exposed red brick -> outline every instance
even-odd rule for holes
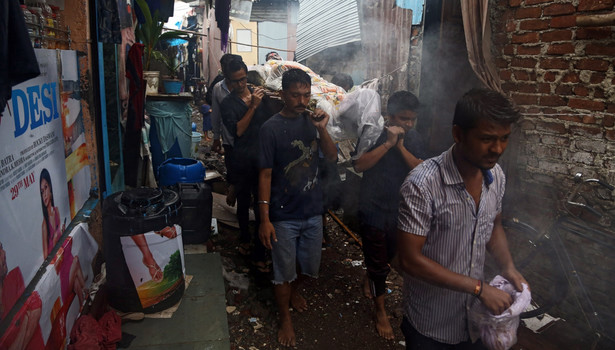
[[[508,70],[501,70],[499,74],[501,80],[508,81],[510,80],[512,76],[512,72]]]
[[[420,34],[421,28],[417,26],[413,26],[412,29],[412,34],[410,35],[414,36],[418,36]]]
[[[587,116],[583,116],[582,123],[587,124],[595,124],[596,122],[596,118],[592,115],[585,115]]]
[[[611,27],[594,27],[592,28],[582,27],[577,29],[576,34],[576,39],[603,39],[610,38],[612,34]]]
[[[611,141],[615,141],[615,129],[611,129],[613,130],[606,130],[604,135],[607,140]]]
[[[502,50],[502,53],[505,55],[514,55],[515,53],[514,49],[515,47],[514,45],[510,44],[509,45],[505,45]]]
[[[561,55],[575,52],[575,48],[573,44],[569,43],[565,43],[561,44],[550,44],[547,50],[547,54],[556,55]]]
[[[509,6],[512,7],[516,7],[520,6],[521,2],[521,0],[509,0]]]
[[[528,19],[530,20],[525,20],[520,22],[520,27],[518,27],[522,30],[543,30],[549,28],[549,24],[548,22],[541,19]]]
[[[537,61],[536,59],[530,58],[523,58],[513,57],[512,61],[511,62],[511,66],[516,67],[528,68],[532,68],[536,67]]]
[[[611,115],[606,115],[603,117],[602,124],[603,126],[607,127],[611,127],[615,126],[615,116]]]
[[[512,43],[522,44],[525,43],[535,43],[539,41],[539,33],[533,32],[532,33],[518,34],[514,34],[511,39]]]
[[[539,64],[540,68],[549,69],[568,69],[570,66],[570,62],[567,60],[559,58],[554,58],[552,59],[545,59],[541,60]]]
[[[593,136],[600,135],[602,132],[602,128],[598,126],[592,125],[585,125],[579,126],[575,125],[571,125],[570,128],[571,133],[575,135],[589,136]]]
[[[514,79],[524,81],[532,80],[529,73],[525,71],[517,70],[513,72]]]
[[[599,101],[594,101],[590,100],[580,99],[571,98],[568,102],[568,106],[571,108],[582,109],[584,109],[596,111],[600,111],[604,110],[604,103]]]
[[[562,82],[565,83],[578,83],[580,79],[578,73],[574,72],[570,72],[568,73],[562,77]]]
[[[573,89],[575,95],[584,97],[589,95],[589,90],[584,86],[575,86]]]
[[[546,83],[537,83],[537,92],[542,93],[550,93],[551,91],[551,85]]]
[[[536,124],[536,129],[538,130],[557,133],[558,134],[563,134],[567,133],[567,131],[565,125],[561,123],[553,122],[549,122],[537,121]]]
[[[562,121],[566,121],[578,123],[582,122],[582,118],[580,116],[576,115],[555,115],[554,117],[559,120]]]
[[[525,3],[525,5],[533,5],[547,2],[551,2],[553,0],[526,0]]]
[[[560,4],[556,3],[548,6],[544,8],[544,15],[549,16],[565,15],[574,13],[575,11],[575,7],[571,4]]]
[[[556,73],[552,72],[546,72],[543,77],[543,79],[547,82],[554,82],[556,79]]]
[[[606,77],[606,75],[602,73],[593,73],[590,78],[590,83],[595,84],[601,83]]]
[[[517,23],[514,21],[509,21],[507,22],[506,23],[505,28],[507,32],[511,32],[516,31],[517,27]]]
[[[613,0],[580,0],[578,6],[578,11],[594,11],[606,9],[613,9],[613,4],[614,4]]]
[[[411,40],[411,45],[414,46],[418,46],[419,44],[419,39],[417,38],[415,38]]]
[[[583,70],[590,70],[594,71],[605,72],[609,69],[610,63],[609,61],[597,59],[583,59],[575,63],[575,68]]]
[[[540,54],[541,50],[541,46],[527,46],[521,45],[517,47],[517,54],[520,55],[536,55]]]
[[[566,101],[562,98],[560,96],[552,95],[548,95],[546,96],[541,96],[540,99],[540,104],[543,106],[564,106],[566,105]]]
[[[606,45],[594,44],[588,44],[585,48],[585,53],[588,55],[598,55],[615,56],[615,44]]]
[[[615,104],[609,104],[607,107],[607,112],[613,114],[615,114]]]
[[[542,13],[542,9],[539,7],[526,7],[522,8],[518,8],[515,13],[515,19],[533,18],[537,18],[541,17]]]
[[[536,91],[536,85],[533,83],[528,84],[520,83],[521,84],[516,84],[515,91],[523,93],[535,93]]]
[[[560,85],[556,87],[555,92],[556,94],[561,95],[573,95],[573,91],[572,86],[568,85]],[[556,104],[559,105],[566,105],[564,104]],[[552,104],[547,104],[550,105],[554,105]],[[557,96],[553,96],[551,97],[555,97]],[[543,101],[541,98],[541,102]]]
[[[512,96],[513,101],[517,104],[522,105],[534,105],[538,104],[538,98],[536,95],[520,94],[514,93]]]
[[[567,28],[576,26],[576,16],[574,15],[569,15],[567,16],[562,16],[554,17],[550,20],[550,24],[549,24],[551,28]]]
[[[570,30],[555,30],[550,32],[546,32],[541,35],[541,40],[542,42],[563,41],[570,41],[572,38],[572,31]]]
[[[506,60],[501,58],[497,58],[499,59],[496,59],[496,67],[501,68],[508,68],[509,64],[510,63]]]

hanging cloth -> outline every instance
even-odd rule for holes
[[[38,76],[40,72],[37,60],[28,33],[22,11],[19,4],[18,0],[10,0],[6,1],[0,1],[0,118],[7,102],[11,97],[12,87],[20,83]]]
[[[124,158],[125,180],[125,184],[136,188],[138,176],[138,166],[140,158],[141,133],[144,117],[144,107],[146,84],[143,78],[143,66],[142,62],[144,45],[139,43],[135,43],[131,47],[128,53],[128,59],[126,63],[126,76],[129,80],[129,101],[127,113],[127,118],[123,152]]]
[[[231,0],[215,0],[215,17],[217,25],[221,32],[221,51],[226,52],[229,36],[230,18],[230,14]]]

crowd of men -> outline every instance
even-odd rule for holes
[[[398,91],[391,95],[387,104],[384,130],[370,149],[354,158],[354,169],[362,174],[359,215],[367,275],[362,291],[373,300],[377,333],[385,339],[394,339],[393,329],[385,309],[386,279],[392,265],[404,271],[404,317],[401,326],[408,349],[481,349],[481,341],[471,343],[468,330],[468,309],[479,301],[496,316],[506,310],[513,301],[510,295],[483,282],[483,270],[486,250],[493,255],[503,275],[520,291],[527,282],[514,266],[501,222],[502,201],[506,178],[497,161],[506,148],[512,127],[520,115],[508,98],[497,92],[486,89],[473,89],[462,96],[457,103],[453,119],[453,145],[439,156],[427,159],[421,136],[414,130],[419,114],[419,99],[409,91]],[[280,96],[284,104],[281,110],[274,110],[263,102],[265,92],[262,88],[247,86],[248,70],[240,56],[226,54],[221,59],[222,77],[212,90],[213,149],[224,153],[230,187],[226,202],[233,206],[236,200],[240,233],[239,252],[247,256],[260,271],[268,273],[267,250],[271,250],[271,278],[279,314],[278,340],[282,346],[296,346],[296,340],[289,307],[301,312],[307,310],[307,302],[300,292],[303,280],[318,277],[323,239],[323,209],[322,168],[337,162],[337,148],[326,128],[330,118],[323,110],[307,111],[311,95],[311,77],[301,69],[290,69],[283,74]],[[250,230],[248,213],[252,204],[256,217],[258,232]],[[353,86],[346,75],[335,79],[349,89]],[[270,53],[267,58],[280,59]]]

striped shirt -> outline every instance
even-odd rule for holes
[[[500,213],[505,185],[505,177],[499,165],[484,173],[484,180],[478,210],[472,197],[466,189],[462,178],[454,162],[451,148],[439,156],[425,161],[408,175],[401,188],[402,197],[397,227],[402,231],[427,237],[421,253],[452,271],[482,280],[486,246],[491,236],[496,216]],[[432,285],[404,274],[404,313],[415,329],[424,335],[442,343],[455,344],[469,339],[468,328],[468,311],[475,299],[472,295]]]

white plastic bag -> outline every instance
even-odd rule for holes
[[[488,284],[510,294],[513,299],[513,304],[505,311],[499,315],[493,315],[481,302],[477,301],[472,307],[469,313],[470,327],[470,337],[474,343],[479,337],[488,349],[495,350],[509,350],[517,341],[517,330],[520,319],[519,315],[527,308],[531,301],[531,294],[526,284],[523,284],[523,288],[522,292],[518,292],[515,288],[508,280],[503,277],[498,275]]]

